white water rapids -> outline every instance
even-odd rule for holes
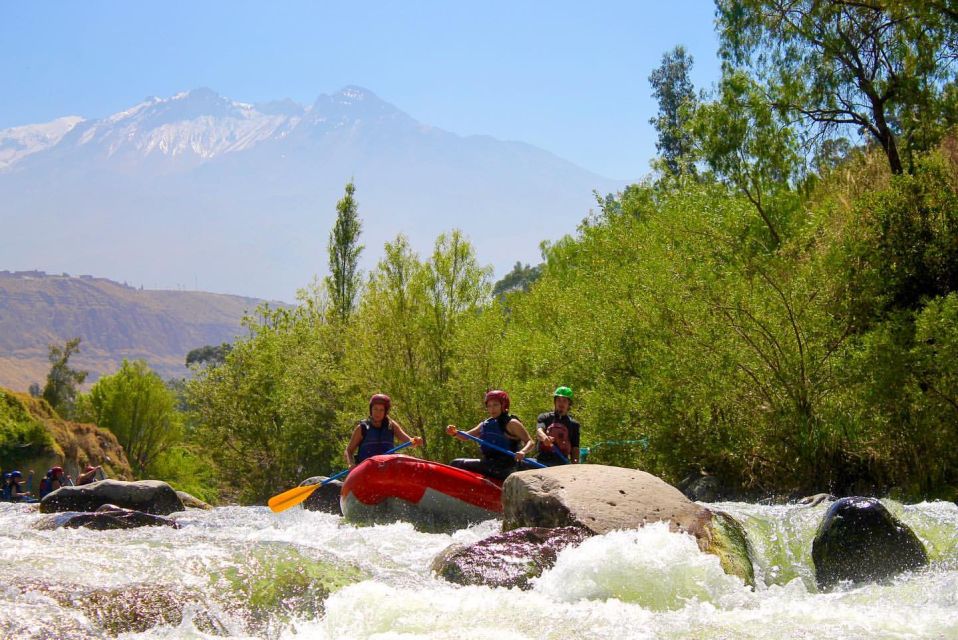
[[[723,572],[716,557],[700,553],[691,537],[668,532],[664,524],[592,538],[575,549],[562,552],[555,567],[536,580],[532,590],[453,586],[433,576],[429,567],[434,557],[450,543],[472,543],[499,530],[494,520],[449,535],[419,532],[407,523],[357,528],[334,516],[295,509],[277,515],[264,508],[230,507],[175,515],[182,528],[153,527],[106,532],[77,529],[36,530],[31,526],[44,517],[25,505],[0,504],[0,637],[4,640],[104,638],[183,639],[187,638],[374,639],[380,640],[443,639],[495,640],[544,638],[560,640],[640,638],[802,638],[958,638],[958,506],[941,502],[905,506],[885,501],[886,506],[917,533],[926,546],[932,562],[930,568],[889,581],[821,594],[816,588],[810,556],[812,539],[826,507],[764,506],[735,503],[717,504],[743,522],[753,547],[758,586],[754,591]],[[333,593],[323,603],[285,615],[268,609],[263,624],[251,626],[241,612],[219,604],[225,582],[219,578],[235,570],[264,582],[277,570],[269,564],[289,555],[358,568],[366,577]],[[179,620],[135,631],[106,629],[98,609],[81,606],[91,590],[129,592],[154,587],[173,595],[189,592],[201,595],[184,606]]]

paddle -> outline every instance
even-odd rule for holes
[[[493,444],[460,430],[457,430],[456,434],[461,435],[482,445],[511,456],[515,457],[515,452]],[[536,468],[547,468],[547,466],[533,459],[524,459],[524,462]]]
[[[278,513],[283,511],[304,501],[318,488],[348,474],[351,469],[346,469],[330,477],[318,484],[296,487],[274,496],[268,500],[268,506],[273,512]],[[383,455],[395,453],[407,447],[412,446],[414,440],[410,440],[388,451]]]

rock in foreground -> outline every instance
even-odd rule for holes
[[[324,512],[336,515],[342,515],[340,504],[340,494],[343,482],[337,480],[333,480],[325,485],[318,487],[302,504],[303,508],[307,510]],[[317,485],[326,480],[327,476],[313,476],[301,482],[299,486]]]
[[[817,582],[820,589],[826,590],[843,581],[858,583],[884,579],[905,571],[914,570],[927,565],[928,559],[924,546],[911,529],[899,521],[875,498],[850,497],[840,499],[830,506],[825,515],[813,542],[812,553]]]
[[[63,487],[45,496],[40,503],[40,512],[47,513],[67,511],[92,512],[107,504],[155,515],[168,515],[185,509],[183,503],[173,488],[167,483],[156,480],[144,480],[133,482],[127,482],[115,480],[105,480],[86,485]]]
[[[643,471],[598,465],[567,465],[538,470],[524,471],[510,475],[503,487],[504,531],[525,527],[578,527],[594,534],[603,534],[613,530],[636,529],[653,522],[666,521],[673,531],[684,532],[696,538],[700,549],[718,556],[726,572],[739,577],[748,584],[754,585],[754,570],[749,556],[747,539],[741,526],[727,514],[711,510],[690,501],[678,489]]]
[[[433,571],[448,581],[464,585],[483,585],[493,587],[516,587],[527,589],[531,586],[529,581],[554,565],[559,551],[567,547],[577,545],[590,535],[582,529],[574,527],[551,528],[520,528],[489,537],[469,546],[452,545],[433,561]]]
[[[36,529],[75,528],[84,528],[101,531],[106,530],[127,529],[148,526],[168,526],[174,528],[179,528],[178,524],[171,519],[165,517],[122,508],[112,505],[104,505],[92,513],[84,513],[66,512],[47,517],[36,525]]]

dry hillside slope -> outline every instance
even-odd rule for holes
[[[116,370],[123,359],[143,359],[164,378],[186,375],[185,356],[193,348],[229,342],[246,331],[240,326],[244,313],[253,311],[262,300],[237,296],[187,291],[141,290],[102,278],[58,276],[35,272],[0,272],[0,385],[24,392],[33,381],[43,385],[49,366],[47,359],[49,343],[62,343],[73,337],[82,337],[80,352],[71,359],[71,365],[91,372],[90,381]]]

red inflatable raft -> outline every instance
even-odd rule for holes
[[[464,527],[472,523],[502,517],[501,486],[481,475],[439,463],[401,455],[383,455],[370,457],[351,471],[342,486],[340,503],[343,514],[349,520],[357,522],[378,522],[409,521],[418,527],[434,530]]]

